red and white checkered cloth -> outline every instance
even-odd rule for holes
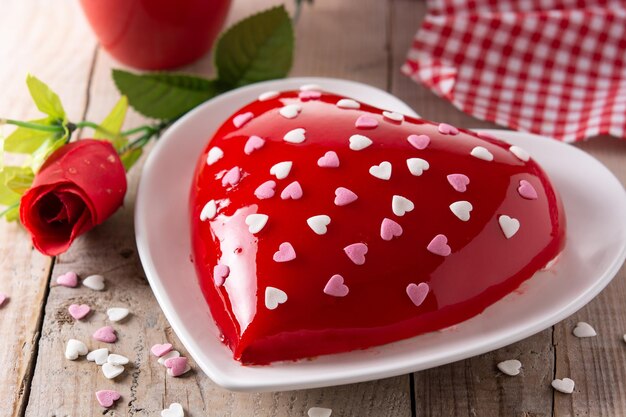
[[[567,141],[574,141],[605,133],[622,138],[626,137],[626,0],[428,0],[428,14],[415,37],[406,62],[402,69],[405,74],[431,88],[436,94],[447,99],[464,112],[514,129],[532,132]]]

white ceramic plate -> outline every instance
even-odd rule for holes
[[[245,391],[278,391],[344,384],[393,376],[437,366],[490,351],[532,335],[569,316],[588,302],[608,284],[622,264],[626,254],[626,196],[620,182],[599,162],[579,149],[550,139],[528,134],[503,131],[489,131],[494,135],[526,149],[546,170],[563,197],[568,223],[567,245],[558,262],[551,271],[538,273],[517,291],[504,298],[476,317],[449,330],[439,331],[367,350],[324,356],[311,360],[273,364],[269,366],[243,366],[232,359],[231,352],[218,341],[218,331],[200,290],[190,258],[190,236],[187,207],[189,190],[197,158],[215,129],[233,112],[265,91],[296,88],[305,83],[317,83],[325,89],[385,108],[407,114],[415,114],[405,104],[382,90],[349,81],[319,78],[299,78],[267,82],[245,87],[222,95],[205,103],[174,124],[159,141],[146,162],[137,197],[135,219],[137,245],[144,269],[157,299],[172,327],[194,360],[213,381],[227,389]]]

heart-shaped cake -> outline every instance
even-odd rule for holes
[[[523,150],[492,137],[383,110],[308,86],[300,91],[268,92],[235,113],[214,134],[199,160],[191,192],[190,208],[194,260],[200,283],[215,320],[235,358],[247,364],[261,364],[348,351],[383,344],[451,326],[472,317],[511,292],[560,253],[565,242],[565,219],[560,198],[542,169]]]

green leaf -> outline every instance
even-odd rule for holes
[[[38,109],[44,113],[56,119],[59,119],[65,121],[66,115],[58,95],[51,90],[47,85],[32,75],[28,74],[26,82],[31,95]]]
[[[19,218],[19,202],[7,208],[6,208],[4,212],[0,212],[0,217],[5,216],[5,218],[8,222],[12,222],[18,220]]]
[[[178,117],[219,93],[216,83],[211,80],[195,76],[171,73],[153,73],[140,75],[121,70],[113,69],[112,76],[117,87],[121,94],[126,95],[131,106],[140,113],[148,117],[164,120],[174,119]]]
[[[220,37],[215,48],[215,64],[217,69],[219,82],[223,85],[233,88],[260,81],[285,77],[292,65],[294,42],[292,23],[284,6],[279,6],[249,17],[239,22],[230,28]]]
[[[128,141],[127,138],[119,134],[124,123],[128,107],[128,100],[126,96],[122,96],[105,119],[99,125],[101,129],[96,129],[94,133],[94,139],[104,139],[112,142],[113,146],[118,150],[125,146]]]
[[[57,134],[58,137],[52,138],[46,141],[38,148],[31,154],[31,161],[30,166],[33,172],[37,172],[49,156],[55,151],[64,145],[67,141],[69,134],[68,128],[64,126],[64,134]]]
[[[51,132],[21,127],[17,127],[5,140],[3,149],[7,152],[27,154],[32,154],[47,141],[59,139],[62,135],[56,132]],[[52,125],[55,120],[51,117],[46,117],[48,118],[28,121],[32,123],[48,125]]]
[[[8,187],[7,183],[10,179],[5,171],[10,167],[5,167],[0,173],[0,205],[10,206],[20,201],[21,195]]]
[[[142,148],[136,148],[123,153],[120,158],[124,167],[126,171],[129,171],[132,166],[138,161],[142,154]]]
[[[32,185],[34,178],[34,173],[30,167],[24,167],[6,166],[3,170],[5,186],[15,193],[21,195],[25,193]]]

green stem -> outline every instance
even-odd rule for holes
[[[136,128],[131,129],[121,132],[121,135],[125,136],[129,136],[143,131],[149,131],[153,130],[153,127],[148,125],[143,125],[145,126],[140,126]]]
[[[9,212],[15,208],[19,206],[19,202],[7,207],[6,209],[1,212],[0,213],[0,218],[1,218]]]
[[[27,122],[10,119],[0,119],[0,125],[5,124],[13,125],[30,129],[43,131],[54,132],[61,132],[64,130],[62,126],[58,125],[45,125],[37,123]]]

